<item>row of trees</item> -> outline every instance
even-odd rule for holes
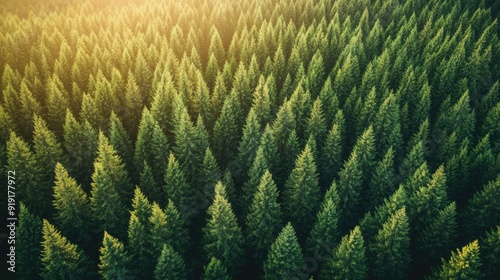
[[[397,279],[410,278],[463,279],[494,278],[500,266],[500,64],[498,20],[491,16],[497,8],[487,1],[368,1],[294,1],[290,0],[224,1],[91,0],[83,2],[5,3],[0,6],[0,61],[2,98],[0,104],[0,171],[16,170],[16,195],[20,201],[18,234],[19,276],[24,279],[128,279],[231,279],[236,278],[299,279]]]

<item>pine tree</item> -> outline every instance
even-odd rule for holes
[[[212,257],[208,265],[205,267],[203,275],[201,279],[204,280],[230,280],[230,277],[228,276],[227,269],[223,264],[223,263],[216,258]]]
[[[324,144],[327,133],[326,121],[324,117],[324,113],[323,112],[321,99],[317,98],[314,102],[311,111],[311,113],[307,120],[306,135],[312,135],[318,146],[318,151],[323,151]]]
[[[137,134],[137,140],[135,144],[134,160],[136,165],[135,169],[137,173],[144,169],[144,161],[151,167],[154,178],[157,184],[162,184],[164,177],[164,173],[166,169],[169,150],[168,140],[158,124],[147,108],[145,108],[142,115]]]
[[[477,240],[476,240],[461,248],[462,250],[452,251],[450,259],[446,262],[443,258],[443,263],[439,270],[436,270],[429,279],[458,279],[462,280],[477,279],[481,279],[482,275],[480,268],[481,267],[480,250],[479,245]]]
[[[254,256],[259,262],[264,260],[266,252],[282,228],[282,215],[279,202],[278,204],[278,191],[272,177],[271,173],[266,169],[252,200],[246,218],[246,242],[251,249],[255,252]]]
[[[46,88],[46,98],[45,105],[47,109],[47,115],[49,122],[50,127],[60,139],[63,134],[63,128],[64,120],[66,113],[66,109],[70,107],[68,98],[69,96],[58,76],[55,74],[47,81]]]
[[[374,121],[374,127],[376,143],[378,151],[385,151],[392,146],[396,154],[400,152],[402,145],[402,140],[403,142],[401,131],[398,106],[397,106],[394,95],[391,93],[383,102],[380,106]]]
[[[164,210],[167,220],[168,227],[167,228],[168,232],[168,236],[170,236],[171,244],[175,250],[177,252],[183,257],[185,257],[190,248],[191,244],[189,236],[188,228],[186,223],[186,219],[181,215],[181,213],[170,198],[166,207]]]
[[[215,196],[212,205],[208,208],[207,213],[209,217],[207,224],[203,229],[203,240],[205,257],[207,260],[213,257],[220,259],[223,264],[228,268],[231,274],[235,274],[242,255],[243,235],[241,229],[238,224],[231,205],[227,200],[225,187],[220,183],[218,183],[215,188]]]
[[[306,251],[308,255],[322,261],[326,258],[325,254],[330,254],[332,249],[338,240],[339,232],[338,225],[340,213],[339,205],[340,199],[337,189],[336,182],[334,181],[324,197],[319,210],[316,216],[316,220],[307,239],[306,246]]]
[[[339,172],[338,191],[341,199],[340,202],[341,216],[339,222],[340,228],[348,228],[352,227],[359,216],[361,214],[359,209],[361,201],[362,179],[363,172],[361,168],[360,159],[358,158],[358,154],[353,152],[349,158],[344,164],[341,171]]]
[[[19,222],[16,232],[16,237],[18,241],[16,245],[17,263],[18,267],[16,270],[19,279],[40,279],[41,266],[40,255],[40,243],[42,240],[42,219],[29,212],[28,208],[21,201],[20,205],[18,218]]]
[[[133,154],[133,148],[132,143],[129,136],[127,132],[123,126],[122,122],[114,112],[112,112],[110,117],[109,124],[110,122],[109,140],[110,144],[120,157],[125,165],[126,169],[129,174],[135,174]]]
[[[203,209],[209,205],[210,201],[213,201],[215,185],[221,180],[222,174],[214,156],[209,148],[207,148],[204,156],[202,169],[200,181],[200,186],[193,191],[200,193],[194,195],[198,198],[199,197],[203,199]]]
[[[271,121],[271,97],[269,93],[269,89],[266,83],[264,76],[261,75],[259,79],[258,84],[253,93],[253,97],[251,110],[253,110],[256,116],[258,122],[260,126],[264,126]]]
[[[41,259],[43,267],[41,274],[42,278],[47,279],[89,279],[94,277],[90,271],[90,261],[83,253],[78,246],[69,242],[54,226],[44,219],[43,222],[43,241],[41,242],[42,248],[41,255]]]
[[[155,181],[152,169],[151,168],[147,162],[145,160],[144,165],[144,169],[139,175],[139,185],[141,189],[145,194],[148,197],[153,201],[157,201],[157,202],[161,201],[161,196],[162,198],[163,191],[160,185]]]
[[[410,253],[409,222],[406,213],[405,208],[401,208],[392,215],[379,231],[376,238],[376,242],[373,246],[372,250],[376,255],[374,276],[378,279],[384,279],[388,278],[395,279],[400,279],[405,278],[408,274],[411,260]]]
[[[500,265],[500,226],[497,226],[486,232],[485,238],[480,239],[480,246],[481,260],[484,262],[482,271],[484,271],[486,279],[494,279],[495,275],[499,275]]]
[[[343,237],[340,244],[333,250],[333,256],[327,259],[325,266],[321,272],[321,279],[368,279],[368,273],[367,259],[365,255],[365,249],[364,240],[358,225],[350,233],[350,234]]]
[[[67,109],[66,114],[65,123],[63,128],[64,132],[64,146],[67,153],[65,156],[64,164],[68,170],[69,174],[78,181],[86,192],[90,190],[90,185],[94,159],[96,155],[98,143],[98,135],[88,122],[80,123],[76,120],[71,112]]]
[[[261,179],[265,172],[265,171],[270,169],[270,165],[264,152],[263,147],[259,146],[256,153],[253,163],[248,172],[248,180],[244,183],[242,187],[242,192],[243,190],[241,201],[240,199],[241,206],[245,212],[247,211],[254,195],[257,189]]]
[[[192,192],[186,180],[186,178],[177,160],[172,152],[171,152],[168,159],[168,163],[164,179],[164,193],[165,195],[162,199],[161,204],[167,202],[167,198],[172,200],[178,207],[182,214],[187,218],[189,217],[188,213],[189,209],[192,205],[191,196],[192,198]]]
[[[124,248],[124,245],[120,241],[104,231],[104,236],[100,250],[100,254],[99,258],[100,262],[98,266],[99,268],[99,273],[103,278],[107,280],[116,279],[122,279],[129,275],[129,271],[128,267],[131,260]]]
[[[23,185],[23,188],[19,188],[16,194],[20,200],[24,202],[29,209],[36,209],[35,215],[45,214],[42,209],[45,209],[46,200],[40,201],[40,196],[38,196],[39,183],[41,179],[39,168],[34,155],[29,146],[23,139],[17,136],[15,132],[11,132],[7,144],[8,170],[13,170],[16,174],[16,184]]]
[[[128,202],[132,196],[132,186],[120,158],[109,144],[107,139],[101,131],[99,138],[99,143],[98,154],[94,164],[94,172],[92,176],[92,184],[90,204],[94,213],[93,215],[99,223],[98,232],[102,232],[105,230],[120,238],[125,236],[126,211],[125,202]]]
[[[90,222],[92,215],[89,199],[81,187],[68,173],[64,167],[59,163],[57,163],[55,169],[54,195],[53,204],[56,211],[55,218],[55,222],[62,234],[75,243],[85,245],[90,241]]]
[[[497,179],[486,184],[482,190],[475,193],[473,197],[469,201],[464,212],[464,220],[468,221],[466,225],[466,230],[468,237],[472,238],[480,235],[485,231],[499,224],[500,222],[500,175]]]
[[[418,262],[423,264],[422,266],[427,268],[434,267],[439,264],[440,257],[445,256],[452,250],[456,235],[457,237],[456,205],[454,201],[445,208],[440,211],[436,217],[434,217],[430,224],[423,230],[421,236],[416,241],[416,253]],[[419,271],[426,270],[424,269],[419,269]]]
[[[394,179],[395,175],[394,168],[394,153],[392,147],[390,147],[384,157],[377,164],[374,170],[369,186],[369,209],[372,209],[376,206],[382,203],[384,198],[389,196],[394,190],[395,184],[396,183]]]
[[[264,279],[293,279],[298,277],[303,273],[301,270],[304,264],[304,258],[293,227],[291,223],[288,223],[282,230],[270,248],[267,259],[264,263],[264,270],[265,274]]]
[[[150,235],[146,227],[147,224],[140,221],[136,213],[132,212],[131,215],[128,228],[128,241],[127,248],[130,253],[131,258],[134,260],[131,264],[131,274],[132,274],[138,277],[151,277],[152,266],[151,257],[151,251],[149,242],[150,241],[143,237]]]
[[[33,133],[33,116],[41,114],[41,106],[33,94],[28,87],[25,81],[21,82],[21,87],[19,97],[21,101],[20,107],[18,107],[20,112],[19,119],[17,127],[20,129],[20,133],[23,138],[29,141],[32,139],[31,137]]]
[[[168,244],[164,244],[159,258],[158,259],[154,273],[156,280],[178,280],[187,279],[187,275],[184,260],[181,255],[174,250],[172,246]]]
[[[255,157],[256,151],[259,146],[259,142],[261,134],[261,126],[258,121],[257,117],[253,108],[251,108],[247,116],[245,125],[243,128],[243,134],[242,138],[238,147],[238,160],[237,164],[238,168],[236,176],[238,182],[245,181],[246,177],[247,170],[249,170]]]
[[[285,212],[297,229],[297,235],[299,240],[303,240],[311,227],[307,225],[316,218],[314,217],[320,198],[320,190],[318,182],[318,175],[316,171],[316,166],[310,146],[306,145],[304,149],[295,162],[295,167],[286,183],[284,193],[284,204]]]
[[[342,138],[341,129],[338,123],[334,123],[327,135],[323,151],[320,155],[320,175],[321,185],[324,187],[331,183],[336,176],[341,167],[342,153]]]
[[[132,72],[128,72],[127,81],[125,88],[125,102],[124,119],[124,125],[131,136],[138,135],[138,130],[137,130],[141,120],[141,111],[143,108],[144,101],[134,75]]]

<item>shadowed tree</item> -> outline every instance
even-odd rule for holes
[[[128,268],[131,260],[124,248],[123,243],[109,234],[104,230],[104,236],[100,250],[99,263],[99,274],[106,280],[118,279],[122,279],[130,274]]]
[[[40,255],[41,248],[40,244],[42,241],[42,219],[29,212],[26,206],[21,201],[20,206],[18,220],[19,218],[19,224],[16,230],[16,237],[18,241],[16,245],[17,263],[18,267],[16,272],[19,279],[40,279],[41,266]]]
[[[203,275],[201,279],[204,280],[230,280],[230,279],[229,275],[228,277],[227,268],[222,264],[223,263],[214,257],[212,257],[208,265],[205,267]]]
[[[164,244],[159,258],[158,259],[154,273],[156,280],[178,280],[187,279],[187,273],[185,265],[184,260],[180,254],[176,252],[170,244]]]

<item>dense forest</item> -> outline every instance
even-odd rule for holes
[[[46,0],[19,0],[0,3],[0,158],[2,223],[16,215],[15,247],[17,279],[366,279],[500,279],[500,2],[492,0],[135,0]],[[7,185],[15,194],[15,202],[7,198]]]

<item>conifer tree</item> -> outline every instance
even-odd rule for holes
[[[50,127],[53,132],[61,139],[63,134],[63,128],[64,120],[66,113],[66,109],[70,107],[69,105],[68,94],[58,76],[55,74],[47,81],[46,88],[46,98],[45,105],[47,109],[47,115],[49,122]]]
[[[334,181],[324,197],[316,216],[316,220],[308,237],[306,243],[306,252],[308,255],[320,260],[324,259],[324,254],[330,254],[331,249],[338,240],[339,233],[338,226],[340,210],[339,208],[340,198],[338,194],[336,182]]]
[[[215,188],[215,196],[212,205],[208,208],[207,213],[209,217],[207,224],[203,229],[203,237],[204,251],[206,259],[211,259],[214,257],[221,260],[221,261],[229,270],[231,275],[236,273],[242,254],[243,235],[232,209],[231,204],[227,201],[225,187],[220,183],[218,183]]]
[[[55,218],[56,225],[60,228],[62,234],[75,243],[84,245],[90,241],[90,222],[92,215],[89,199],[81,187],[68,173],[64,167],[59,163],[57,163],[55,169],[54,195],[53,204],[56,211]]]
[[[229,280],[230,278],[227,273],[227,269],[223,264],[223,263],[216,258],[212,257],[208,265],[205,267],[203,275],[201,279],[204,280]]]
[[[213,201],[214,195],[214,190],[217,183],[222,179],[222,175],[219,167],[210,149],[211,148],[207,148],[204,156],[202,169],[199,189],[195,189],[195,192],[198,191],[203,195],[205,200],[209,203],[209,201]]]
[[[238,170],[236,176],[238,182],[244,181],[247,177],[247,170],[249,170],[255,157],[256,151],[259,146],[259,142],[261,134],[261,127],[253,108],[251,108],[247,116],[245,125],[243,128],[243,134],[242,138],[238,147]]]
[[[303,272],[301,270],[304,264],[304,258],[293,227],[291,223],[288,223],[282,230],[270,248],[266,261],[264,263],[264,270],[265,274],[264,279],[293,279],[300,276]]]
[[[33,127],[33,116],[41,114],[41,106],[33,94],[28,87],[24,80],[21,84],[21,88],[19,93],[19,97],[21,101],[20,107],[18,107],[21,114],[19,116],[19,124],[16,126],[20,129],[20,133],[23,138],[29,141],[32,139]]]
[[[163,196],[163,191],[160,184],[157,183],[154,178],[153,172],[151,168],[147,162],[145,160],[144,165],[144,169],[139,175],[139,185],[141,189],[145,194],[148,197],[153,201],[155,201],[159,202]]]
[[[481,235],[485,231],[499,224],[500,222],[500,179],[498,175],[497,179],[486,184],[482,190],[475,193],[473,197],[469,201],[464,212],[464,218],[467,222],[466,227],[466,232],[470,238]]]
[[[127,81],[125,88],[125,100],[124,121],[124,125],[131,136],[139,135],[137,130],[141,120],[141,117],[144,101],[134,75],[132,72],[128,72]]]
[[[499,273],[500,267],[500,226],[497,226],[486,232],[485,238],[480,239],[480,247],[481,259],[483,263],[482,271],[484,271],[485,277],[493,279]]]
[[[333,255],[327,259],[325,266],[321,272],[321,279],[368,279],[368,273],[367,259],[365,255],[365,249],[364,240],[359,226],[356,226],[352,231],[351,229],[350,234],[343,237],[340,243],[333,251]]]
[[[369,208],[372,209],[376,206],[382,203],[384,198],[389,196],[394,190],[395,184],[396,183],[394,179],[395,174],[394,169],[394,153],[392,147],[390,147],[384,157],[377,163],[372,176],[369,186]]]
[[[162,184],[164,177],[164,173],[166,169],[169,150],[168,140],[157,122],[156,122],[147,108],[145,108],[142,115],[137,134],[137,140],[135,143],[135,148],[134,159],[136,166],[136,172],[139,172],[144,169],[144,161],[151,167],[154,178],[157,184]]]
[[[392,279],[398,279],[405,278],[408,274],[411,260],[410,253],[409,222],[406,213],[405,208],[401,208],[391,216],[379,231],[376,238],[376,242],[373,246],[372,250],[376,255],[374,276],[378,279],[385,279],[388,277]]]
[[[312,226],[306,226],[312,221],[314,221],[316,211],[320,198],[320,190],[318,182],[318,175],[316,171],[316,166],[310,146],[306,145],[304,149],[295,162],[295,166],[286,183],[284,193],[284,202],[285,212],[294,225],[297,227],[297,235],[299,240],[303,240]]]
[[[191,244],[189,236],[188,228],[186,224],[186,220],[170,198],[167,205],[164,210],[167,220],[167,224],[168,236],[170,236],[171,244],[175,250],[177,252],[183,257],[185,257],[187,252],[190,248]]]
[[[256,191],[261,179],[265,172],[265,171],[270,169],[270,166],[266,156],[264,153],[264,149],[260,146],[257,150],[253,163],[248,172],[248,180],[243,184],[242,189],[243,193],[240,202],[242,208],[246,211],[251,203],[254,195]]]
[[[94,128],[87,122],[80,123],[76,120],[71,112],[67,109],[64,127],[64,146],[67,153],[65,156],[65,165],[70,175],[80,183],[85,191],[89,192],[94,159],[97,153],[98,139],[98,135]]]
[[[40,201],[40,196],[38,195],[39,183],[41,181],[40,170],[34,155],[29,146],[21,137],[17,136],[15,132],[11,131],[9,139],[7,143],[8,170],[12,170],[15,171],[16,184],[22,185],[24,187],[18,189],[17,195],[21,201],[25,203],[27,207],[35,209],[34,215],[35,214],[39,215],[44,213],[46,201]]]
[[[104,236],[100,250],[100,254],[99,258],[100,262],[98,266],[99,268],[99,273],[103,278],[107,280],[116,279],[122,279],[129,275],[129,264],[131,260],[124,248],[124,245],[120,241],[104,231]]]
[[[167,199],[171,199],[178,207],[180,211],[186,218],[189,217],[188,212],[192,204],[191,200],[192,192],[186,180],[186,178],[177,160],[172,152],[171,152],[168,159],[168,163],[164,179],[164,195],[162,199],[161,204],[167,202]]]
[[[282,227],[282,214],[278,200],[278,191],[272,177],[271,173],[266,169],[252,200],[246,218],[246,242],[251,249],[255,252],[255,257],[259,262],[264,260],[266,252],[275,239]]]
[[[366,185],[369,183],[375,164],[376,153],[374,132],[373,131],[372,126],[369,126],[357,140],[354,146],[352,153],[357,155],[357,158],[361,168],[363,175],[363,184]]]
[[[260,126],[264,126],[271,121],[271,97],[269,93],[269,89],[266,83],[264,76],[261,75],[259,79],[258,83],[253,93],[252,105],[251,109],[253,109]]]
[[[312,135],[317,144],[318,148],[318,152],[323,150],[323,148],[327,132],[326,122],[324,116],[321,99],[317,98],[314,102],[311,111],[311,113],[307,120],[306,135]]]
[[[337,123],[334,123],[328,133],[326,137],[325,144],[323,150],[320,155],[320,177],[322,186],[326,186],[331,183],[340,169],[342,162],[342,138],[341,129]]]
[[[69,242],[54,226],[44,219],[43,222],[43,236],[41,256],[41,260],[43,266],[41,274],[42,278],[47,279],[88,279],[94,277],[90,271],[90,260],[84,255],[82,250],[76,245]]]
[[[138,277],[151,277],[152,266],[151,257],[150,242],[143,237],[150,235],[146,227],[147,224],[139,220],[138,215],[132,211],[128,227],[128,241],[127,248],[133,261],[130,268],[132,274]]]
[[[187,279],[187,275],[184,260],[180,254],[176,252],[170,244],[164,244],[159,258],[158,259],[154,273],[155,279],[160,280],[178,280]]]
[[[374,124],[375,138],[378,151],[385,151],[392,146],[396,154],[400,152],[402,145],[402,140],[403,142],[401,131],[398,106],[397,106],[394,95],[391,93],[383,102],[380,107],[375,117]]]
[[[480,279],[482,275],[480,268],[481,267],[480,250],[479,245],[477,240],[476,240],[464,246],[461,250],[452,251],[450,259],[446,262],[443,258],[443,263],[441,267],[432,274],[428,279],[459,279],[463,280],[467,279]]]
[[[358,157],[358,154],[353,152],[349,158],[344,164],[341,171],[339,172],[338,191],[341,199],[340,202],[341,216],[339,222],[341,228],[349,228],[355,224],[356,218],[360,216],[359,206],[361,202],[362,180],[363,170],[362,172],[360,161]]]
[[[16,237],[18,241],[16,245],[17,265],[16,273],[18,274],[19,279],[40,279],[41,266],[40,255],[40,244],[42,240],[42,219],[29,212],[28,208],[21,201],[20,205],[18,218],[19,222],[16,232]]]
[[[130,201],[132,194],[132,186],[129,181],[128,175],[124,168],[120,158],[109,144],[108,140],[101,131],[99,138],[98,154],[94,164],[94,172],[92,176],[92,184],[90,203],[95,218],[99,223],[98,232],[102,232],[105,230],[120,238],[125,237],[126,209],[125,202]]]
[[[133,154],[134,156],[132,143],[129,136],[127,132],[123,126],[122,122],[114,112],[112,112],[109,121],[110,125],[109,136],[109,141],[114,150],[115,150],[122,160],[129,174],[135,174],[134,163]]]

